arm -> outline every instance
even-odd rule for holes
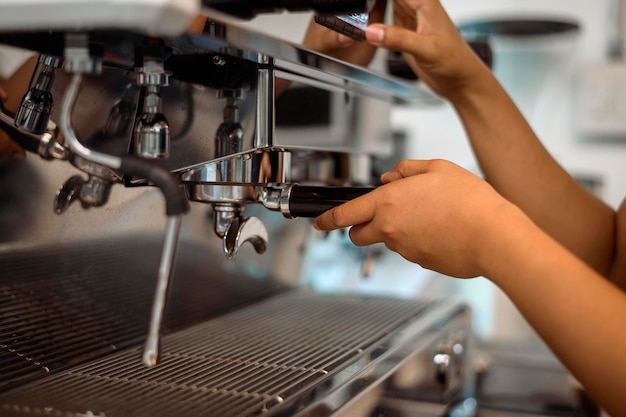
[[[394,13],[398,26],[373,25],[368,30],[368,41],[390,49],[403,51],[414,71],[436,92],[448,99],[454,106],[463,124],[481,168],[487,179],[501,195],[517,205],[541,228],[604,276],[609,276],[613,259],[615,214],[613,210],[585,190],[549,155],[513,102],[487,68],[472,52],[460,35],[437,0],[395,0]]]
[[[613,416],[626,415],[626,402],[622,401],[626,388],[626,362],[621,357],[626,345],[626,335],[623,331],[623,319],[626,315],[626,295],[610,283],[539,228],[517,207],[501,196],[487,183],[465,170],[447,161],[406,161],[382,177],[384,185],[365,195],[328,211],[317,219],[315,225],[318,229],[329,230],[351,226],[350,237],[358,246],[382,242],[408,260],[444,274],[459,277],[485,276],[501,288],[515,304],[527,320],[599,404]]]

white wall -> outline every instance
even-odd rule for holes
[[[574,174],[599,176],[605,182],[602,196],[611,206],[618,207],[626,191],[626,136],[619,140],[599,140],[580,135],[576,123],[577,106],[590,106],[588,102],[581,101],[578,87],[589,66],[606,63],[607,41],[609,22],[609,1],[557,0],[531,1],[498,1],[477,0],[470,2],[459,0],[444,0],[443,3],[452,18],[458,23],[491,17],[540,16],[550,18],[561,16],[579,21],[582,28],[577,35],[539,38],[532,40],[518,40],[495,38],[492,44],[495,55],[494,72],[516,102],[546,146],[565,168]],[[447,105],[440,108],[421,110],[401,108],[394,112],[394,124],[409,131],[411,140],[407,158],[447,158],[470,168],[475,166],[474,158],[464,138],[464,134],[452,110]]]

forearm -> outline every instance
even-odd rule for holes
[[[626,388],[626,363],[621,356],[626,347],[626,334],[623,330],[626,313],[626,295],[596,273],[548,236],[528,221],[510,222],[513,226],[494,233],[499,233],[492,253],[485,274],[507,294],[528,321],[579,381],[583,384],[597,402],[613,416],[626,416],[626,403],[623,398]]]
[[[487,180],[499,193],[522,209],[536,224],[604,276],[608,276],[613,256],[614,238],[614,213],[612,209],[588,192],[565,171],[552,157],[538,139],[514,103],[493,76],[481,68],[476,68],[480,75],[474,76],[475,83],[467,88],[463,94],[449,96],[463,124],[481,168]]]

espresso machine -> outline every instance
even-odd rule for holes
[[[318,294],[301,287],[290,264],[303,248],[287,240],[292,229],[311,228],[308,219],[376,187],[372,156],[390,151],[389,133],[383,128],[368,129],[378,140],[370,141],[349,123],[340,137],[282,136],[277,128],[277,81],[314,87],[338,99],[347,121],[363,108],[374,109],[380,121],[387,121],[390,102],[427,102],[433,98],[416,85],[362,68],[257,32],[241,23],[260,13],[309,10],[321,16],[367,11],[367,0],[201,0],[0,1],[0,44],[33,52],[32,74],[18,109],[1,108],[0,125],[9,137],[28,152],[27,161],[1,161],[0,169],[0,416],[243,416],[474,415],[471,320],[468,305],[451,299],[399,299],[342,294]]]

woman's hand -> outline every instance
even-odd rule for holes
[[[310,49],[359,66],[367,66],[371,61],[376,51],[376,46],[366,42],[359,42],[351,38],[318,24],[311,20],[303,42],[304,46]],[[369,15],[369,23],[378,23],[383,22],[387,3],[387,0],[378,0]]]
[[[463,92],[474,85],[478,77],[490,76],[490,71],[471,49],[447,14],[438,0],[394,0],[393,4],[394,26],[378,24],[370,25],[365,33],[369,43],[389,49],[402,52],[415,73],[437,93],[447,98]]]
[[[381,242],[408,260],[447,275],[465,278],[486,275],[497,254],[500,238],[505,228],[517,224],[525,226],[530,223],[518,209],[495,192],[493,188],[483,180],[453,163],[442,160],[427,161],[404,161],[382,177],[384,185],[369,193],[326,212],[316,219],[315,226],[321,230],[330,230],[352,226],[349,233],[352,241],[359,246]]]

